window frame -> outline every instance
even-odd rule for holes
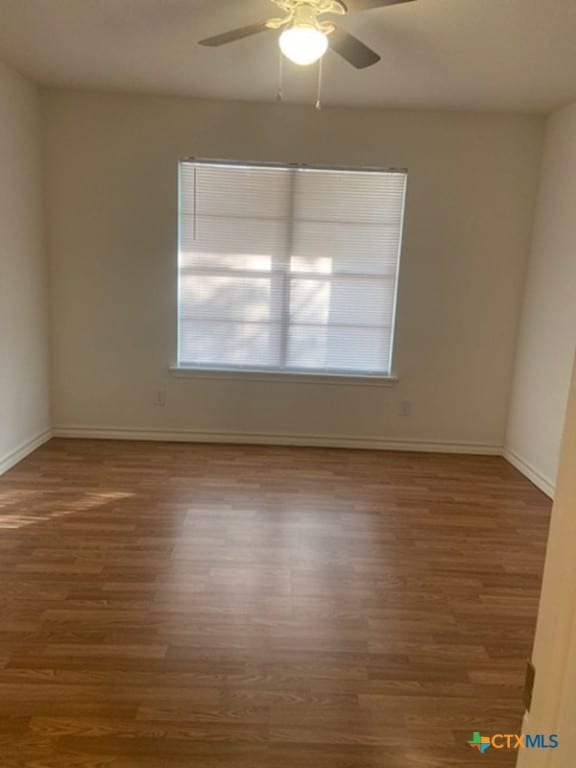
[[[177,265],[177,316],[175,362],[169,365],[169,373],[176,378],[188,378],[193,377],[206,380],[228,380],[336,384],[344,383],[365,386],[391,386],[399,381],[393,366],[396,346],[396,334],[398,299],[404,237],[408,182],[407,168],[368,166],[349,166],[257,161],[241,161],[192,157],[181,157],[178,162],[177,209],[178,224],[177,229],[178,242]],[[311,170],[347,173],[399,174],[405,176],[404,191],[399,229],[398,256],[390,329],[389,373],[330,369],[288,368],[273,368],[265,366],[227,365],[214,365],[182,363],[180,351],[181,309],[182,177],[182,171],[186,164],[247,168],[265,168],[287,170]]]

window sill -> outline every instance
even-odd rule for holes
[[[370,375],[334,374],[241,370],[197,368],[172,365],[169,369],[170,375],[175,378],[206,380],[250,381],[272,383],[310,384],[334,385],[339,386],[390,387],[398,382],[398,378],[392,375]]]

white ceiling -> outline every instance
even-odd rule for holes
[[[413,3],[355,14],[341,23],[380,53],[383,60],[369,70],[357,71],[329,52],[325,65],[324,100],[327,104],[376,106],[500,109],[519,111],[548,111],[576,99],[576,0],[418,0]],[[276,33],[263,34],[217,49],[197,47],[198,39],[279,14],[270,0],[0,0],[0,59],[42,84],[273,102],[277,88],[278,60]],[[313,101],[316,87],[316,67],[301,69],[286,63],[284,91],[287,101]]]

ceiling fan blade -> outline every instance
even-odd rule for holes
[[[262,32],[269,31],[266,21],[235,29],[200,41],[199,42],[200,45],[211,47],[216,47],[228,44]]]
[[[345,5],[349,13],[364,11],[389,6],[411,2],[414,0],[344,0]]]
[[[381,58],[380,56],[355,37],[346,31],[337,27],[334,32],[329,36],[331,50],[333,50],[357,69],[363,69],[377,63]]]

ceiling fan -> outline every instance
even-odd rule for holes
[[[363,69],[377,63],[380,59],[379,55],[355,37],[332,22],[321,18],[326,14],[343,16],[352,13],[405,3],[414,0],[270,0],[286,14],[283,18],[274,18],[237,29],[202,40],[199,44],[204,46],[217,47],[263,32],[283,29],[279,38],[280,49],[287,58],[299,65],[309,65],[321,59],[329,47],[357,69]]]

